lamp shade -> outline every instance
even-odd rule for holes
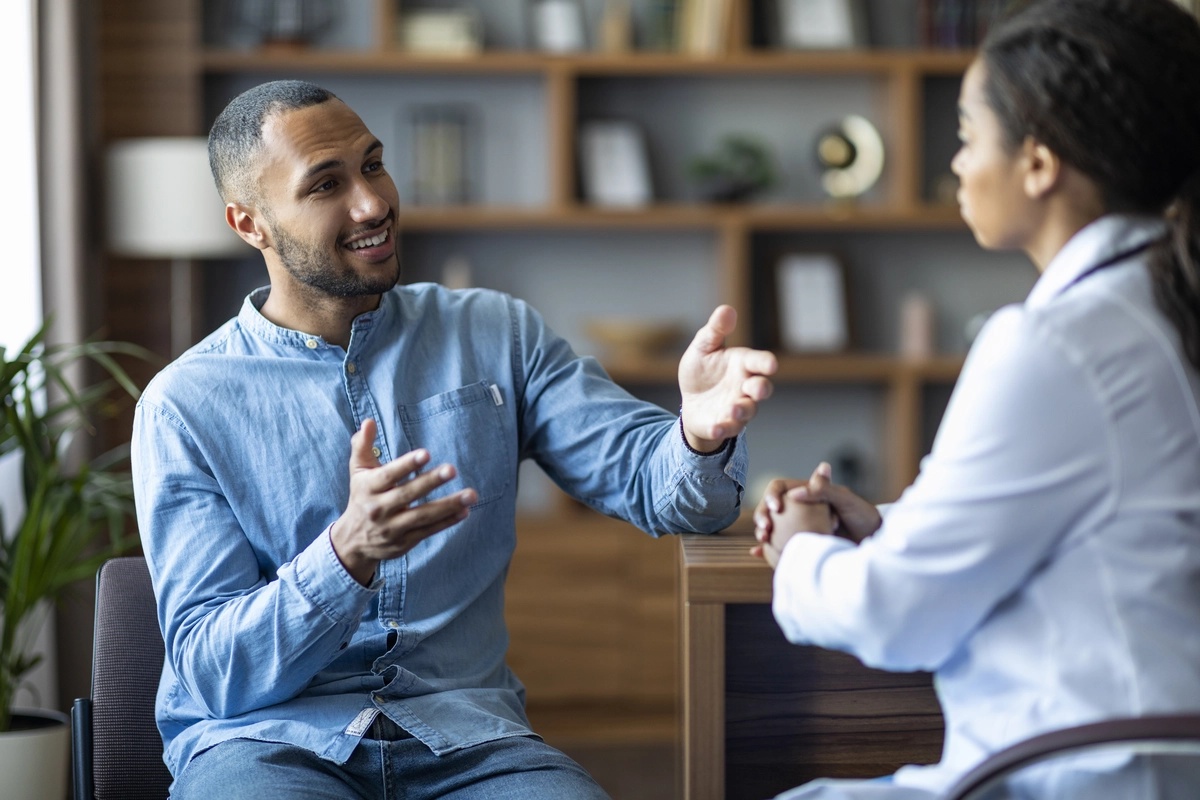
[[[130,257],[183,259],[228,257],[247,254],[251,248],[234,233],[225,222],[224,205],[215,187],[209,166],[206,140],[202,137],[156,137],[115,141],[109,148],[106,157],[106,185],[107,247],[113,254]]]

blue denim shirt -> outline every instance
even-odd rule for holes
[[[577,357],[525,302],[488,290],[449,291],[431,283],[398,287],[383,296],[379,308],[354,320],[348,351],[308,334],[278,327],[260,315],[267,289],[250,294],[238,315],[156,376],[139,401],[132,440],[139,526],[156,593],[167,653],[156,706],[168,766],[176,776],[194,756],[225,739],[248,738],[296,744],[344,763],[380,709],[438,754],[506,736],[529,734],[522,686],[504,663],[508,641],[503,615],[503,583],[514,548],[518,463],[531,457],[570,495],[605,514],[620,517],[653,534],[718,530],[736,519],[747,461],[743,441],[707,458],[688,451],[674,414],[634,398],[610,381],[594,359]],[[452,462],[460,474],[434,496],[474,486],[479,499],[468,520],[419,544],[403,557],[381,563],[372,586],[363,587],[344,571],[330,544],[329,528],[348,504],[350,437],[366,417],[376,419],[381,463],[423,446],[434,463]]]

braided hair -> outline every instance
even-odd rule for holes
[[[985,97],[1000,121],[1006,145],[1015,150],[1028,136],[1040,142],[1097,184],[1107,211],[1160,214],[1168,218],[1170,233],[1153,247],[1149,264],[1158,306],[1179,332],[1187,359],[1200,370],[1200,22],[1170,0],[1044,0],[1033,2],[992,29],[982,45],[981,57],[986,67]]]

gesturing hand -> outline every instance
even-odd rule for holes
[[[756,414],[757,404],[771,396],[773,386],[769,378],[777,370],[777,361],[773,353],[741,347],[725,347],[725,339],[735,330],[737,316],[735,310],[726,304],[715,309],[705,326],[700,329],[682,357],[679,370],[684,435],[692,448],[702,452],[710,452],[718,449],[726,438],[738,435]]]
[[[418,472],[430,459],[425,449],[412,451],[384,465],[380,464],[372,450],[377,425],[368,418],[352,438],[349,463],[350,477],[350,497],[345,511],[331,528],[331,540],[336,554],[350,575],[363,585],[369,585],[380,561],[401,556],[426,538],[466,519],[477,495],[474,489],[465,489],[448,496],[423,503],[417,502],[455,477],[456,469],[447,463],[426,472]]]

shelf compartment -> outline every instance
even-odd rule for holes
[[[773,381],[778,384],[833,383],[856,384],[882,384],[897,380],[909,379],[924,383],[951,384],[956,380],[963,363],[963,357],[951,355],[920,359],[906,359],[889,354],[851,353],[802,356],[780,353],[779,368]],[[631,385],[674,382],[678,368],[678,357],[661,357],[617,360],[606,359],[603,363],[610,376],[619,383]]]
[[[809,229],[874,230],[965,230],[957,209],[935,206],[896,208],[884,205],[717,205],[664,203],[627,210],[598,208],[575,204],[562,207],[490,207],[480,206],[402,207],[398,214],[401,231],[414,231],[570,228],[593,229],[627,229],[707,228],[733,224],[760,231]]]
[[[585,76],[790,74],[870,75],[912,71],[933,75],[960,75],[970,63],[974,53],[958,51],[882,50],[855,50],[820,52],[750,52],[708,57],[688,56],[670,53],[590,54],[558,56],[523,50],[497,50],[471,56],[425,56],[388,49],[335,50],[329,49],[209,49],[201,52],[201,68],[209,74],[278,71],[388,73],[425,72],[490,74],[497,72],[533,73],[559,71]]]

